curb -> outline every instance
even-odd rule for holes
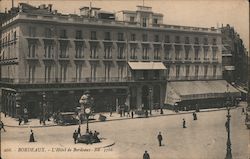
[[[32,126],[26,125],[28,126],[22,126],[24,125],[21,126],[17,125],[19,126],[9,125],[8,124],[3,126],[7,127],[11,127],[26,128],[35,128],[50,127],[61,126],[59,125],[54,124],[52,125],[42,125]],[[176,113],[166,114],[161,114],[150,116],[150,114],[148,118],[158,117],[165,116],[181,115],[182,114],[190,114],[194,112],[195,111],[189,111],[185,112]],[[129,117],[130,118],[124,118],[112,119],[104,121],[95,120],[93,121],[89,121],[89,123],[104,122],[116,121],[134,119],[141,119],[137,117],[133,118]],[[199,112],[198,113],[210,112],[217,111],[227,110],[227,108],[221,108],[217,109],[214,109],[202,111],[202,110]],[[232,107],[229,109],[236,109],[239,107]]]

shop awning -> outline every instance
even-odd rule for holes
[[[128,62],[129,65],[132,70],[164,70],[166,69],[165,65],[161,62]]]
[[[237,97],[241,96],[240,92],[235,88],[229,84],[224,80],[215,80],[213,81],[184,81],[172,82],[168,82],[167,87],[165,102],[165,104],[168,104],[173,105],[173,103],[179,102],[185,100],[205,99],[212,98],[223,98],[227,96],[227,91],[229,92],[231,97]],[[228,91],[227,88],[227,84],[228,86]]]

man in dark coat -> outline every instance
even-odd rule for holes
[[[163,146],[162,145],[161,143],[163,138],[162,137],[161,132],[159,132],[158,136],[157,136],[159,144],[159,146]]]
[[[134,116],[134,112],[132,110],[131,112],[131,118],[135,117]]]
[[[30,139],[29,137],[29,142],[35,142],[33,130],[31,130]]]
[[[0,123],[0,132],[2,128],[4,131],[5,133],[6,131],[4,127],[4,124],[1,120]]]
[[[22,121],[22,118],[20,116],[18,120],[19,121],[19,125],[21,125]]]
[[[73,134],[74,143],[76,144],[77,142],[78,134],[76,130],[75,131]]]
[[[79,131],[77,131],[79,136],[81,136],[81,128],[79,124],[78,130]]]
[[[197,115],[194,111],[193,114],[193,120],[197,120]]]
[[[146,150],[145,153],[143,155],[143,159],[150,159],[150,156],[147,152]]]
[[[183,128],[186,128],[186,122],[184,118],[183,119]]]

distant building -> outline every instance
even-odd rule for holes
[[[36,7],[21,2],[16,14],[2,24],[2,45],[2,58],[0,62],[2,67],[2,100],[3,110],[14,117],[23,114],[23,109],[27,107],[29,115],[34,117],[59,111],[73,111],[79,104],[79,98],[85,90],[89,90],[94,99],[95,112],[106,111],[110,106],[115,110],[126,103],[130,109],[152,109],[154,105],[162,106],[175,106],[180,109],[188,105],[192,110],[198,103],[199,108],[221,106],[226,97],[225,92],[229,91],[234,98],[240,93],[222,79],[222,43],[220,30],[213,28],[205,28],[169,25],[163,24],[163,15],[159,13],[154,13],[151,7],[138,6],[136,11],[122,11],[120,17],[110,12],[103,11],[99,8],[89,7],[80,8],[81,15],[71,14],[67,15],[59,13],[52,9],[52,5],[42,5]]]

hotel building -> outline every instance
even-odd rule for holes
[[[188,105],[193,106],[198,104],[201,108],[215,106],[225,100],[225,91],[230,92],[232,96],[238,96],[239,92],[222,80],[222,44],[221,33],[220,29],[169,25],[163,23],[163,14],[153,12],[151,7],[138,6],[136,11],[125,10],[117,14],[103,11],[99,8],[84,7],[80,9],[80,15],[70,14],[64,15],[52,9],[52,5],[35,7],[24,3],[20,3],[16,13],[1,25],[1,78],[2,110],[15,117],[23,113],[23,108],[27,108],[30,117],[37,117],[43,112],[50,113],[58,111],[73,111],[79,104],[79,99],[83,92],[89,90],[94,100],[95,112],[106,111],[108,107],[112,106],[114,110],[125,103],[132,109],[150,109],[154,106],[175,106],[182,107]]]

